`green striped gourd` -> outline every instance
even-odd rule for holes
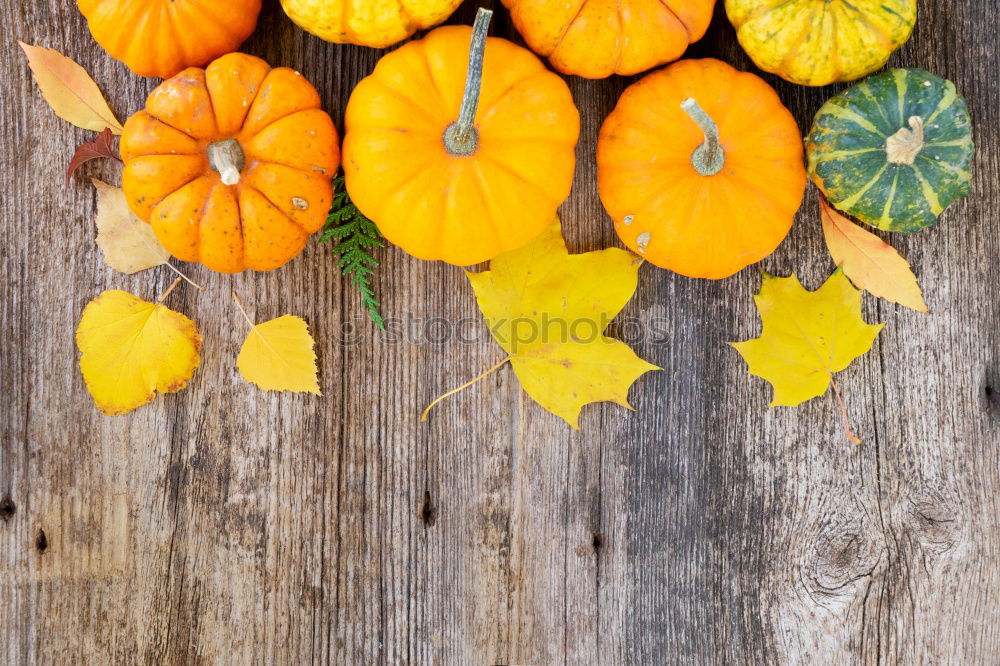
[[[969,194],[974,149],[970,116],[964,99],[958,95],[953,83],[921,69],[894,69],[870,77],[832,98],[818,111],[806,143],[809,175],[835,207],[874,227],[885,230],[910,232],[932,226],[943,210],[954,201]]]

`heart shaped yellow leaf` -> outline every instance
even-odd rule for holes
[[[845,274],[857,287],[877,296],[920,312],[927,313],[927,307],[923,299],[921,290],[908,262],[893,248],[874,234],[861,228],[834,209],[821,196],[820,201],[823,231],[827,246],[835,263],[843,269]]]
[[[767,380],[774,387],[774,397],[770,406],[794,406],[823,394],[831,383],[833,373],[843,370],[856,358],[868,352],[884,325],[869,325],[861,318],[861,294],[838,268],[821,288],[813,292],[805,290],[794,275],[785,279],[764,274],[761,290],[754,298],[763,322],[763,331],[759,338],[730,344],[738,350],[749,366],[749,373]]]
[[[641,359],[624,343],[603,336],[605,329],[632,297],[636,289],[641,259],[622,249],[614,248],[574,255],[568,254],[558,222],[523,248],[502,254],[493,260],[488,271],[468,274],[479,305],[497,342],[508,352],[511,365],[523,388],[535,401],[577,429],[580,410],[587,403],[609,401],[628,407],[627,392],[634,381],[647,371],[660,369]]]
[[[30,68],[45,100],[59,117],[81,128],[100,132],[108,127],[115,134],[122,134],[123,127],[112,112],[97,85],[86,71],[76,62],[54,50],[18,42],[27,57]]]
[[[253,326],[242,348],[237,360],[237,366],[243,378],[265,390],[304,392],[321,395],[317,377],[317,369],[313,338],[310,334],[306,322],[299,317],[285,315],[275,319]]]
[[[167,263],[170,255],[155,236],[151,226],[136,216],[129,207],[125,196],[122,190],[94,178],[93,183],[97,191],[97,215],[95,221],[98,232],[95,242],[102,250],[106,264],[116,271],[131,274]]]
[[[124,291],[110,290],[102,293],[85,307],[76,332],[76,339],[81,352],[80,365],[85,382],[99,410],[108,415],[124,414],[152,400],[157,392],[166,393],[179,391],[187,385],[200,361],[199,350],[202,339],[194,323],[187,317],[162,305],[148,302]]]

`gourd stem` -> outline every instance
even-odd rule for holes
[[[226,185],[235,185],[239,183],[241,173],[245,165],[245,156],[239,142],[235,139],[228,139],[209,144],[207,148],[207,154],[210,167],[220,174],[222,182]]]
[[[446,148],[451,155],[466,156],[473,154],[478,149],[478,133],[473,123],[478,109],[482,83],[484,58],[487,36],[493,12],[481,7],[477,13],[471,39],[466,83],[458,119],[447,128],[443,138]]]
[[[918,116],[913,116],[908,119],[909,128],[902,128],[886,140],[885,147],[887,159],[890,163],[906,165],[911,165],[915,162],[916,158],[924,146],[924,131],[922,118]]]
[[[725,155],[720,143],[719,131],[716,123],[700,106],[694,98],[688,98],[681,103],[682,110],[697,124],[704,134],[705,140],[693,153],[691,159],[692,165],[698,173],[704,176],[711,176],[717,174],[723,169],[725,162]]]

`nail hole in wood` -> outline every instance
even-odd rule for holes
[[[422,521],[427,526],[433,526],[436,521],[436,509],[432,502],[429,491],[425,491],[424,499],[418,510],[418,515]]]
[[[604,543],[603,537],[600,532],[593,532],[592,535],[591,544],[593,549],[595,553],[599,552],[602,547],[603,547]]]
[[[44,531],[40,529],[35,543],[37,549],[40,553],[44,553],[48,547],[48,543],[46,535]]]
[[[0,502],[0,518],[5,522],[9,520],[13,516],[16,511],[16,506],[8,494]]]

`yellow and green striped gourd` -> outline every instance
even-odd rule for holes
[[[944,209],[956,200],[969,195],[974,148],[971,121],[965,100],[958,95],[952,82],[920,69],[893,69],[870,77],[832,98],[817,112],[811,132],[806,138],[809,175],[834,207],[876,228],[891,231],[911,232],[932,226]]]

